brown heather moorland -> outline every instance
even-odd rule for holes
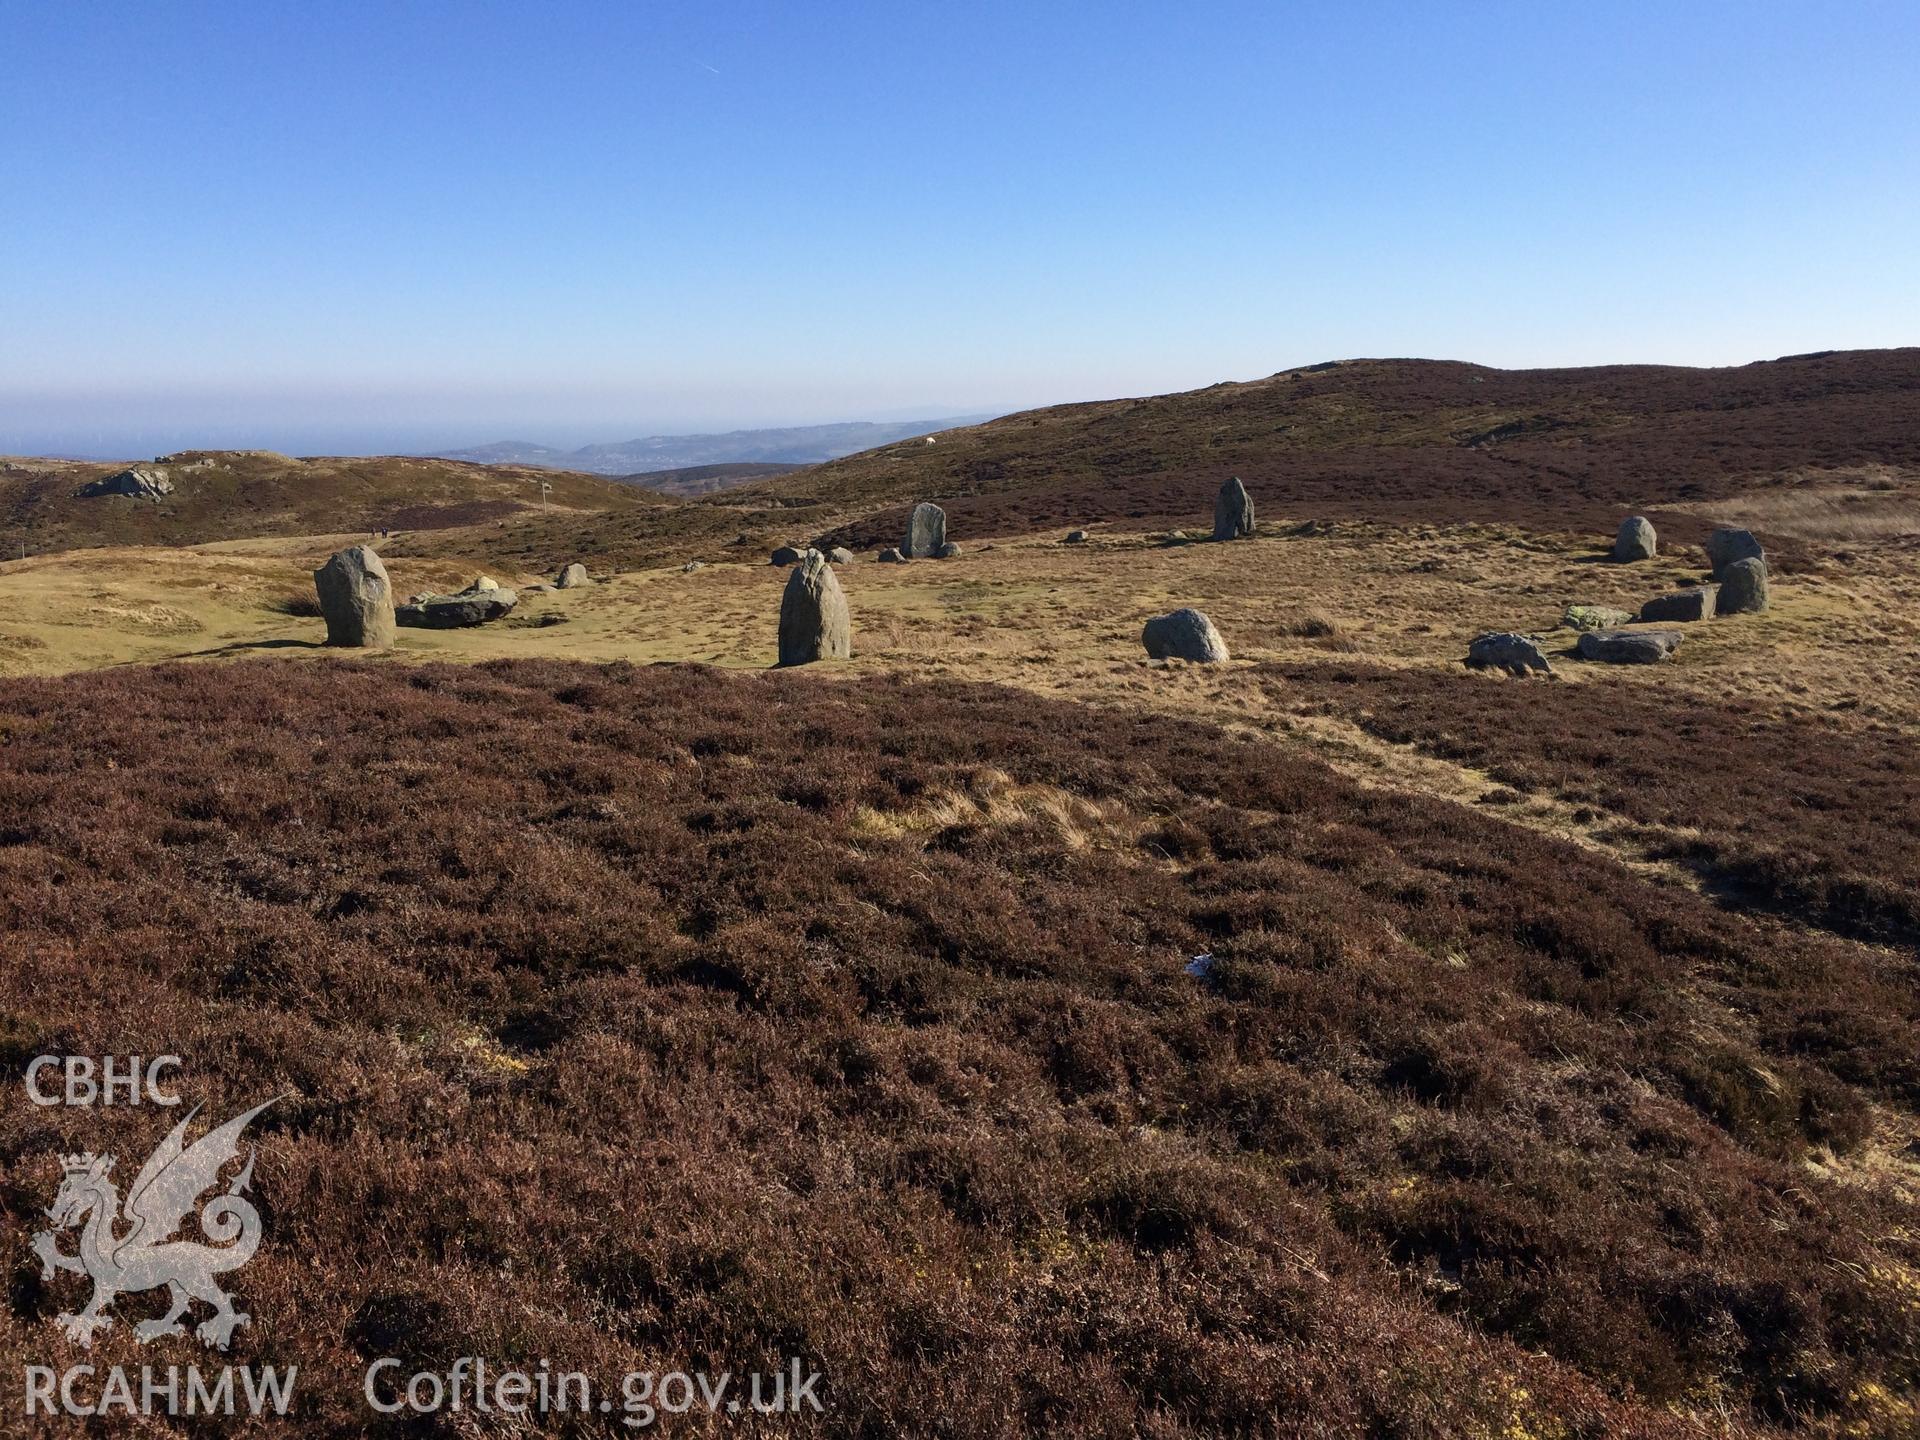
[[[1299,748],[1190,721],[952,682],[527,662],[466,666],[258,661],[116,669],[0,689],[0,1039],[9,1071],[38,1053],[181,1053],[212,1116],[288,1091],[257,1123],[265,1244],[235,1286],[253,1316],[230,1359],[301,1366],[297,1415],[258,1434],[478,1434],[462,1419],[370,1420],[358,1392],[367,1359],[390,1353],[424,1369],[473,1353],[615,1375],[629,1368],[773,1369],[795,1354],[824,1372],[827,1415],[795,1426],[853,1435],[1903,1435],[1920,1375],[1920,1247],[1909,1190],[1870,1181],[1889,1114],[1914,1104],[1920,1035],[1912,955],[1747,915],[1486,811],[1354,783]],[[96,1147],[136,1165],[163,1128],[152,1110],[37,1110],[0,1111],[1,1345],[12,1363],[186,1363],[193,1343],[132,1344],[137,1298],[84,1358],[50,1324],[81,1284],[44,1285],[26,1244],[58,1180],[55,1152]],[[1548,713],[1520,712],[1517,779],[1549,774]],[[604,1434],[599,1416],[551,1432]]]
[[[1920,1431],[1920,462],[1920,350],[1801,357],[1740,368],[1504,372],[1437,362],[1357,361],[1179,395],[1039,411],[687,501],[582,480],[540,515],[526,472],[445,463],[218,456],[171,504],[69,500],[86,467],[26,461],[0,475],[0,503],[33,520],[30,558],[0,562],[0,1068],[17,1086],[0,1115],[0,1344],[9,1364],[217,1364],[193,1342],[132,1343],[159,1296],[125,1297],[91,1353],[68,1347],[55,1323],[85,1282],[44,1283],[28,1245],[58,1182],[57,1151],[102,1148],[136,1168],[175,1113],[31,1108],[17,1078],[34,1054],[182,1053],[182,1090],[218,1118],[285,1091],[258,1124],[266,1244],[233,1286],[253,1319],[229,1360],[300,1365],[298,1414],[257,1432],[339,1437],[524,1433],[468,1415],[383,1422],[359,1398],[371,1356],[439,1370],[461,1355],[590,1371],[818,1367],[829,1412],[790,1427],[842,1435],[1758,1436],[1907,1437]],[[1660,667],[1583,665],[1556,624],[1569,601],[1625,607],[1700,578],[1712,524],[1754,527],[1776,573],[1772,609],[1693,627]],[[492,575],[523,590],[512,617],[474,631],[403,631],[392,654],[357,662],[321,649],[310,570],[368,527],[402,595]],[[897,543],[907,501],[946,505],[962,558],[842,569],[855,624],[851,663],[771,675],[781,542]],[[1143,620],[1188,603],[1213,616],[1236,659],[1206,668],[1145,661]],[[1550,683],[1466,673],[1459,658],[1483,629],[1541,632],[1559,673]],[[1255,541],[1162,548],[1160,531],[1201,529],[1225,473],[1248,479],[1263,523]],[[1660,524],[1657,561],[1602,563],[1627,510]],[[152,1420],[144,1434],[228,1435],[235,1426]],[[630,1433],[598,1415],[537,1433]],[[594,584],[533,591],[577,559]]]

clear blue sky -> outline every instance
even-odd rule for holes
[[[571,444],[661,430],[956,411],[1185,388],[1341,355],[1427,355],[1526,365],[1635,360],[1730,364],[1797,350],[1920,343],[1920,3],[1618,3],[889,3],[58,3],[0,0],[0,448],[114,449],[114,440],[442,445],[510,437]]]

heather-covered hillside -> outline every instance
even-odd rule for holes
[[[1910,957],[1748,916],[1491,813],[1356,784],[1300,750],[1192,722],[952,683],[541,663],[464,667],[260,662],[142,668],[10,683],[0,694],[0,1026],[9,1066],[38,1053],[181,1052],[214,1114],[291,1091],[261,1118],[254,1180],[268,1239],[236,1288],[257,1322],[235,1336],[233,1360],[301,1365],[301,1404],[285,1434],[416,1434],[367,1413],[358,1385],[372,1355],[443,1369],[458,1355],[533,1356],[605,1375],[651,1361],[747,1370],[799,1355],[826,1375],[824,1431],[861,1434],[943,1433],[1508,1435],[1897,1434],[1920,1371],[1912,1213],[1876,1182],[1885,1107],[1913,1104],[1916,1002]],[[0,1118],[8,1301],[0,1348],[45,1356],[61,1304],[25,1249],[58,1180],[55,1151],[150,1144],[146,1115],[8,1107]],[[85,1358],[98,1365],[149,1360],[120,1326]]]

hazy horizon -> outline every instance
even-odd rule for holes
[[[1074,11],[992,4],[968,10],[577,4],[459,14],[406,7],[10,7],[0,29],[13,74],[112,76],[78,104],[48,104],[41,85],[0,92],[0,178],[14,219],[0,236],[0,450],[131,454],[215,443],[314,451],[425,450],[521,439],[563,448],[646,435],[988,411],[1186,389],[1347,356],[1429,356],[1511,367],[1613,363],[1736,364],[1800,351],[1891,346],[1920,339],[1919,122],[1907,72],[1920,32],[1912,6],[1863,3],[1838,12],[1723,4],[1551,8],[1220,5],[1204,24],[1167,10]]]

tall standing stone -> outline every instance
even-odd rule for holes
[[[790,575],[783,595],[778,628],[778,664],[783,667],[850,657],[850,617],[844,593],[826,556],[811,550]]]
[[[318,600],[326,622],[329,646],[388,649],[395,641],[396,625],[392,586],[380,556],[368,546],[356,546],[334,554],[324,566],[314,572]]]
[[[1214,518],[1213,539],[1219,541],[1254,535],[1255,525],[1254,504],[1239,477],[1230,477],[1222,486],[1216,499]]]
[[[1620,525],[1611,557],[1618,562],[1635,562],[1654,558],[1657,550],[1657,538],[1654,526],[1643,516],[1630,516]]]
[[[1739,561],[1750,558],[1765,561],[1764,550],[1757,538],[1748,530],[1731,527],[1719,527],[1710,534],[1705,546],[1714,578],[1721,579],[1727,568]]]
[[[946,514],[939,506],[924,502],[915,506],[910,516],[904,544],[901,548],[901,554],[908,559],[934,557],[946,542]]]

